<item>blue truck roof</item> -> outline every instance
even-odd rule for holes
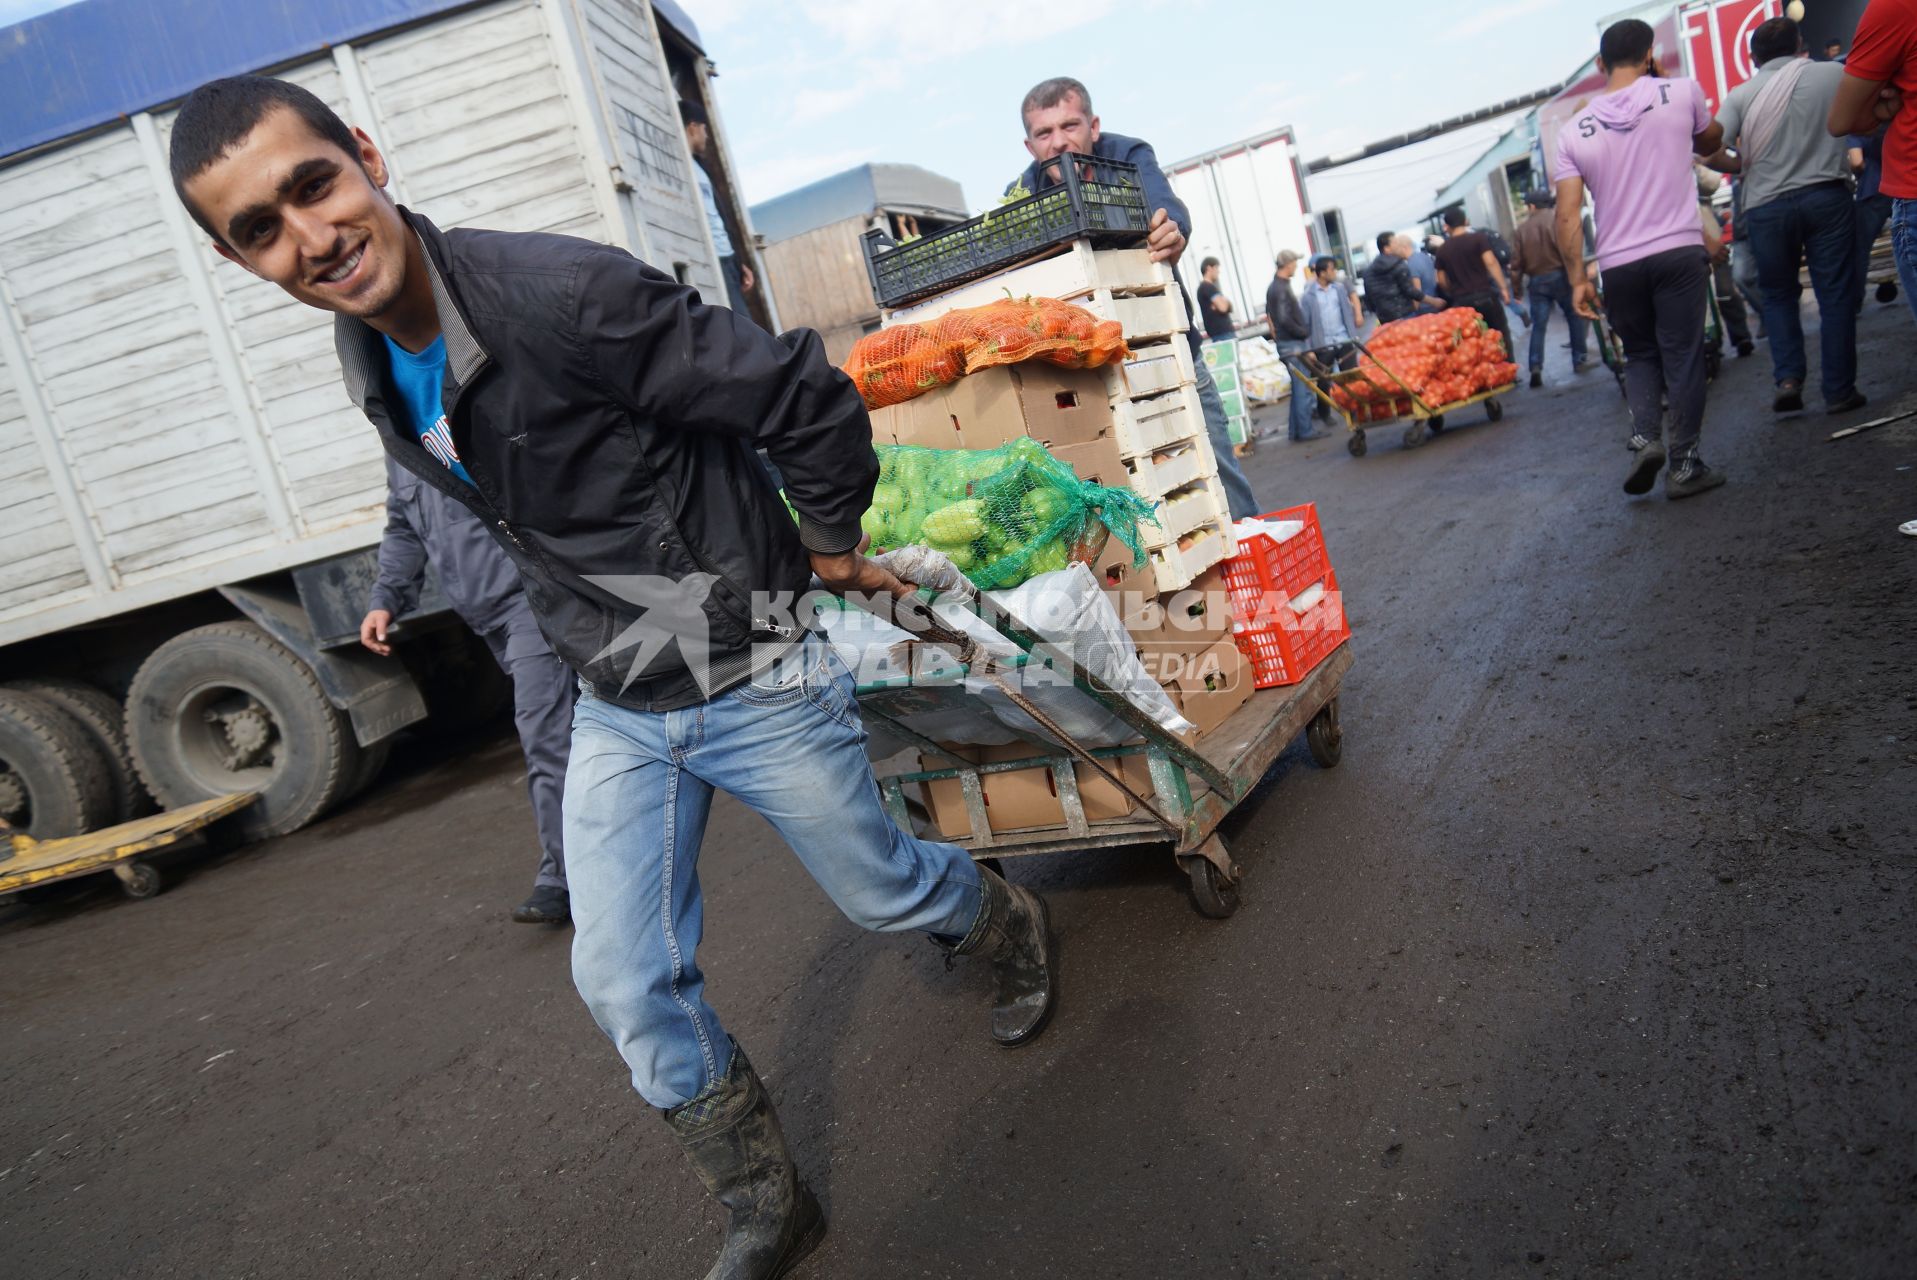
[[[157,3],[153,0],[83,0],[0,30],[0,159],[178,100],[205,81],[291,63],[368,35],[473,5],[473,0],[195,0],[191,3]],[[698,31],[674,0],[653,0],[661,19],[699,48]]]

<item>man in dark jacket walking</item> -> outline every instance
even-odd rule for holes
[[[511,912],[514,922],[536,924],[563,924],[571,917],[564,870],[562,804],[577,678],[554,654],[539,630],[515,568],[473,513],[388,459],[387,523],[378,552],[378,575],[360,631],[361,645],[384,657],[393,653],[387,635],[397,619],[417,606],[429,562],[454,612],[484,641],[513,685],[515,723],[527,766],[527,784],[542,852],[532,894]]]
[[[1271,337],[1290,374],[1290,392],[1288,410],[1289,438],[1295,443],[1320,438],[1324,433],[1315,431],[1312,426],[1314,394],[1298,363],[1309,346],[1310,327],[1292,283],[1303,256],[1288,248],[1277,255],[1275,274],[1266,294],[1266,313]]]
[[[1387,231],[1379,233],[1376,239],[1377,254],[1361,273],[1365,286],[1364,303],[1382,325],[1416,314],[1425,301],[1424,293],[1408,262],[1412,250],[1409,238],[1399,233]]]
[[[565,793],[565,846],[576,930],[572,970],[582,996],[711,1193],[732,1212],[714,1277],[783,1276],[824,1234],[824,1217],[791,1158],[767,1091],[706,1000],[696,953],[704,922],[697,860],[713,792],[726,789],[766,818],[844,913],[867,929],[925,931],[954,954],[983,953],[995,971],[994,1039],[1011,1046],[1038,1034],[1051,1010],[1055,979],[1045,905],[977,864],[960,847],[914,838],[887,817],[867,762],[852,678],[794,608],[815,573],[831,591],[874,599],[909,596],[911,588],[859,552],[878,467],[863,402],[811,330],[776,338],[620,250],[563,236],[440,229],[390,200],[381,152],[307,91],[280,81],[245,76],[201,86],[180,109],[170,145],[175,189],[220,254],[306,303],[334,313],[344,383],[398,465],[479,515],[516,566],[545,637],[582,678]],[[402,357],[442,364],[438,415],[398,391]],[[784,474],[796,529],[754,452],[763,446]]]
[[[1170,263],[1175,270],[1191,234],[1190,216],[1184,203],[1174,194],[1150,145],[1142,140],[1103,132],[1083,83],[1062,76],[1042,82],[1027,93],[1021,105],[1026,150],[1034,159],[1008,191],[1019,189],[1034,193],[1062,182],[1056,157],[1069,151],[1136,165],[1151,216],[1148,246],[1153,260]],[[1201,355],[1203,329],[1194,317],[1188,335],[1195,374],[1194,383],[1231,515],[1235,520],[1258,514],[1262,510],[1232,449],[1223,402]]]

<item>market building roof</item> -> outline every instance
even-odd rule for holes
[[[753,206],[750,215],[755,231],[772,244],[848,218],[869,215],[881,209],[893,212],[961,220],[968,217],[960,183],[915,165],[905,164],[866,164],[831,176]]]

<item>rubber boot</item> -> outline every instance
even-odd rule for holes
[[[981,911],[969,934],[954,948],[955,954],[982,954],[994,966],[995,994],[991,1018],[993,1038],[1003,1047],[1013,1047],[1031,1040],[1043,1029],[1052,1012],[1057,984],[1048,913],[1043,900],[1027,889],[1011,884],[981,865]]]
[[[742,1049],[735,1042],[728,1072],[694,1099],[663,1114],[708,1192],[731,1213],[724,1245],[706,1280],[775,1280],[786,1275],[817,1246],[826,1231],[825,1219],[814,1195],[798,1175],[770,1099]]]

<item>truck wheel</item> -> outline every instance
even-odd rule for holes
[[[229,820],[236,833],[247,840],[284,834],[313,821],[345,794],[360,754],[343,717],[335,713],[314,675],[300,659],[249,621],[205,625],[176,635],[157,648],[134,675],[127,702],[127,732],[138,771],[157,800],[168,809],[238,791],[257,791],[259,799]]]
[[[115,808],[106,825],[116,824],[151,812],[152,803],[138,775],[126,740],[124,707],[113,695],[79,680],[54,677],[29,677],[0,685],[37,695],[57,705],[83,728],[106,766]]]
[[[106,762],[81,726],[55,704],[35,694],[13,689],[0,689],[0,820],[39,840],[79,835],[110,823],[114,803]]]

